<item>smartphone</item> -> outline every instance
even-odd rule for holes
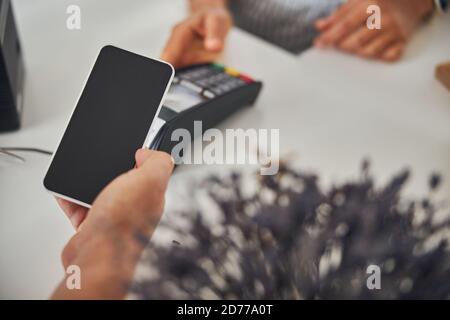
[[[146,141],[153,121],[161,108],[164,97],[167,92],[174,75],[174,68],[166,62],[148,58],[113,46],[106,46],[100,52],[74,110],[56,151],[53,156],[44,180],[44,187],[56,196],[89,208],[102,189],[118,176],[135,167],[135,153],[137,149],[150,146],[151,141]]]

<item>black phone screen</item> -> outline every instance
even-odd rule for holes
[[[168,64],[147,58],[112,46],[106,46],[101,50],[57,150],[44,180],[44,186],[50,191],[58,195],[81,204],[91,205],[96,197],[105,186],[119,175],[133,168],[135,164],[134,156],[137,149],[142,147],[154,118],[173,75],[173,68]]]

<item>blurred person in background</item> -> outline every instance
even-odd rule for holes
[[[234,23],[238,26],[294,53],[299,53],[312,45],[321,48],[333,48],[366,58],[388,61],[396,61],[402,56],[408,40],[419,25],[437,9],[434,0],[272,0],[190,0],[190,12],[187,18],[175,26],[162,54],[162,58],[177,67],[198,63],[213,61],[223,51],[228,33]],[[381,11],[381,29],[369,29],[366,22],[369,17],[367,10],[370,5],[378,5]],[[442,0],[441,10],[446,7],[447,0]]]

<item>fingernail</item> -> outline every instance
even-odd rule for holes
[[[221,46],[221,41],[219,39],[213,38],[209,38],[211,39],[206,39],[205,44],[206,48],[210,50],[215,50],[220,48]]]

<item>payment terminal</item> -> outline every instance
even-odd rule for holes
[[[177,70],[173,81],[158,117],[154,122],[150,134],[151,148],[163,151],[170,152],[177,142],[171,141],[171,133],[178,128],[186,128],[195,139],[194,126],[194,121],[202,121],[202,129],[206,130],[213,127],[240,109],[254,104],[262,88],[262,83],[253,79],[253,78],[234,69],[213,63],[197,65]]]

